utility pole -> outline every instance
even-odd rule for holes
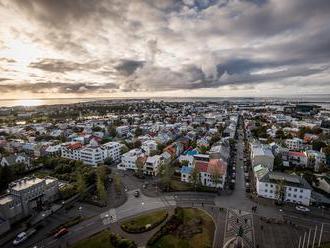
[[[323,231],[324,223],[322,223],[321,228],[319,239],[318,246],[319,248],[321,244],[322,234],[323,236]]]
[[[312,245],[312,248],[314,248],[314,246],[316,239],[317,230],[317,226],[316,224],[315,229]]]

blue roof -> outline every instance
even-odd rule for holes
[[[191,167],[186,166],[182,166],[181,171],[182,174],[191,174],[193,170],[193,168]]]
[[[195,149],[191,150],[189,150],[184,152],[185,155],[188,155],[192,156],[198,154],[198,151]]]

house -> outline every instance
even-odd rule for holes
[[[159,174],[161,163],[162,165],[162,160],[160,155],[155,155],[153,156],[149,156],[146,160],[145,164],[144,165],[144,174],[153,176],[157,176]]]
[[[296,175],[292,175],[280,172],[273,172],[269,170],[267,166],[261,165],[256,165],[253,169],[256,185],[256,191],[258,196],[270,199],[299,204],[302,204],[308,206],[310,205],[312,188],[311,187],[304,178]]]
[[[127,136],[127,135],[129,132],[129,126],[120,126],[116,128],[116,130],[117,134],[121,137]]]
[[[15,164],[23,164],[25,165],[27,169],[31,166],[31,159],[27,156],[24,154],[14,154],[2,158],[0,163],[2,167],[3,166],[11,166]]]
[[[143,142],[142,141],[141,149],[144,150],[147,155],[150,155],[152,151],[157,151],[157,145],[156,141],[152,140],[147,140]]]
[[[193,170],[196,169],[198,172],[199,178],[201,185],[208,187],[217,188],[223,188],[225,183],[226,176],[227,170],[227,163],[221,159],[210,159],[208,155],[203,154],[199,154],[194,156],[193,167],[185,166],[181,167],[181,181],[186,182],[191,182]]]
[[[141,149],[136,148],[129,151],[121,156],[121,163],[117,165],[117,168],[123,170],[132,170],[136,171],[138,170],[137,163],[136,163],[138,158],[140,157],[144,157],[145,155]]]
[[[270,171],[274,170],[273,169],[274,160],[274,156],[270,148],[267,146],[260,144],[251,144],[251,162],[252,166],[255,166],[261,164],[267,166]]]
[[[314,171],[318,172],[320,168],[321,165],[325,165],[326,161],[326,155],[321,152],[313,150],[306,150],[305,153],[307,157],[307,166],[314,169]]]
[[[187,161],[188,162],[188,166],[191,167],[192,167],[192,164],[194,159],[194,155],[197,155],[198,153],[199,152],[195,149],[193,149],[191,150],[186,151],[181,155],[179,157],[179,162],[182,163],[183,161]]]
[[[319,183],[318,186],[318,188],[329,194],[330,194],[330,175],[323,175],[317,178],[317,179]]]
[[[308,162],[306,154],[303,152],[299,152],[289,151],[288,154],[288,158],[289,166],[300,167],[307,167],[307,162]]]
[[[188,183],[191,182],[191,175],[193,171],[193,168],[188,166],[182,166],[180,171],[181,175],[181,181],[184,182]]]
[[[285,140],[285,144],[288,148],[290,150],[298,151],[302,149],[303,147],[303,140],[299,138],[294,138],[292,139],[287,139]]]

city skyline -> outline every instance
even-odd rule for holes
[[[26,1],[16,0],[0,0],[0,88],[3,99],[92,97],[187,97],[268,96],[317,93],[329,93],[330,37],[330,2],[322,0],[311,1],[305,0],[294,0],[289,2],[282,0],[229,1],[205,0],[121,1],[91,0],[81,1],[63,0],[59,1],[37,0]]]

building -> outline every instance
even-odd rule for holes
[[[127,135],[129,132],[129,126],[120,126],[116,128],[116,131],[118,135],[122,137],[127,136]]]
[[[106,155],[105,154],[105,158],[112,158],[112,160],[116,162],[120,161],[121,157],[121,152],[122,144],[121,144],[117,142],[110,142],[103,144],[102,147],[105,151]]]
[[[155,155],[153,156],[149,156],[146,161],[144,165],[144,174],[153,176],[157,176],[159,173],[161,164],[162,164],[161,156],[159,155]]]
[[[270,148],[266,146],[259,144],[252,144],[251,147],[251,163],[253,167],[260,164],[267,166],[270,171],[274,170],[273,169],[274,160],[274,156]]]
[[[227,163],[221,159],[209,159],[209,155],[199,154],[194,156],[194,161],[192,167],[186,166],[181,167],[181,181],[186,182],[191,182],[193,170],[196,169],[198,173],[200,182],[203,186],[221,189],[224,187],[226,177],[227,169]]]
[[[308,161],[306,154],[303,152],[299,152],[289,151],[288,154],[288,160],[289,166],[296,167],[307,167]]]
[[[85,146],[80,143],[74,142],[63,144],[61,147],[61,155],[62,157],[74,160],[79,160],[86,164],[96,166],[96,165],[104,163],[104,160],[110,157],[115,161],[119,161],[121,152],[121,144],[116,142],[109,142],[100,146],[93,138],[89,144]]]
[[[15,164],[23,164],[25,165],[27,169],[31,166],[31,159],[27,156],[24,154],[15,154],[5,157],[2,158],[0,163],[2,167],[3,166],[11,166]]]
[[[303,148],[303,140],[299,138],[295,138],[291,139],[287,139],[285,140],[285,144],[289,150],[299,151],[300,150]]]
[[[26,216],[32,213],[34,209],[40,208],[43,204],[48,202],[52,202],[58,198],[59,186],[58,180],[55,178],[48,177],[41,179],[42,178],[30,177],[26,177],[13,182],[9,186],[7,190],[8,194],[0,197],[0,217],[9,220],[11,223],[17,221]]]
[[[144,157],[145,155],[141,149],[133,149],[129,151],[121,156],[121,163],[117,165],[118,170],[119,169],[126,170],[132,170],[136,171],[138,170],[137,163],[136,163],[139,157]]]
[[[256,185],[256,189],[258,196],[275,200],[282,202],[287,202],[309,206],[310,205],[312,188],[305,179],[296,175],[290,175],[285,173],[279,172],[271,172],[266,166],[258,165],[253,168]]]
[[[157,151],[157,145],[156,141],[152,140],[147,140],[143,142],[141,146],[141,149],[144,150],[144,151],[148,156],[151,155],[152,150],[153,151]]]

